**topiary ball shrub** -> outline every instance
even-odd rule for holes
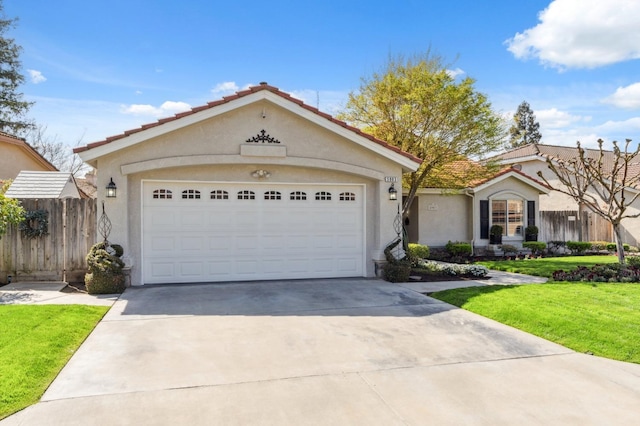
[[[110,275],[87,273],[85,276],[85,284],[88,294],[113,294],[122,293],[125,289],[125,275]]]
[[[89,272],[85,276],[85,286],[89,294],[107,294],[122,293],[125,288],[124,263],[120,258],[123,254],[123,248],[119,245],[111,245],[103,241],[92,246],[89,253],[86,258]]]

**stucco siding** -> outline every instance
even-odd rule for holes
[[[472,239],[471,232],[470,212],[471,208],[471,198],[466,195],[420,194],[419,199],[419,243],[427,245],[431,247],[442,247],[446,245],[448,241],[463,241],[468,242]]]
[[[393,225],[398,203],[388,200],[389,183],[384,182],[384,176],[401,177],[402,169],[399,164],[269,102],[263,100],[173,132],[156,137],[103,156],[96,160],[98,172],[98,198],[105,200],[105,208],[113,226],[109,240],[124,245],[126,260],[132,267],[132,284],[141,284],[140,264],[142,255],[141,200],[141,180],[171,180],[219,182],[327,183],[341,183],[364,184],[366,197],[365,217],[366,253],[366,276],[375,276],[374,260],[383,260],[383,249],[395,236]],[[246,140],[258,134],[263,128],[270,137],[280,140],[280,144],[245,144]],[[104,189],[112,177],[118,188],[117,198],[104,199]],[[251,175],[257,168],[266,170],[271,174],[268,179],[259,179]],[[242,151],[243,146],[252,146],[249,150]],[[277,151],[268,149],[277,146]]]
[[[1,154],[0,157],[0,180],[14,179],[18,175],[20,171],[49,171],[54,170],[50,167],[45,167],[31,156],[25,153],[23,149],[16,145],[4,143],[0,143]]]

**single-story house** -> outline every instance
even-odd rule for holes
[[[22,139],[0,131],[0,181],[15,179],[18,175],[20,171],[57,171],[57,168],[48,161],[37,151]]]
[[[540,211],[560,212],[565,211],[586,211],[585,207],[581,206],[572,198],[552,188],[560,188],[562,184],[552,171],[548,168],[547,159],[554,161],[566,161],[579,156],[577,147],[560,146],[541,144],[529,144],[521,147],[515,148],[498,155],[492,159],[506,166],[510,166],[518,169],[530,176],[538,176],[539,171],[549,183],[552,189],[549,193],[540,196]],[[640,219],[626,219],[622,222],[624,242],[637,246],[640,241]],[[604,151],[604,166],[612,166],[615,154],[611,151]],[[630,215],[640,212],[640,197],[629,208]],[[600,151],[596,149],[586,149],[586,156],[594,158],[598,158]],[[629,200],[640,188],[628,188]],[[632,172],[637,173],[637,164],[634,171]],[[591,217],[596,215],[590,212]]]
[[[51,171],[21,171],[14,180],[7,190],[5,194],[8,198],[25,199],[76,198],[82,198],[81,192],[78,189],[73,174],[69,172]]]
[[[397,218],[401,176],[420,167],[421,160],[311,107],[265,82],[220,100],[76,149],[81,158],[96,169],[98,174],[98,200],[105,202],[105,212],[113,225],[108,240],[123,245],[133,285],[175,283],[338,277],[375,277],[384,258],[383,249],[398,236],[393,223]]]
[[[448,241],[471,242],[473,248],[478,251],[487,249],[490,241],[489,232],[492,225],[500,225],[503,229],[502,243],[521,247],[525,239],[524,230],[527,226],[536,226],[539,222],[539,196],[549,194],[550,188],[545,184],[519,170],[508,167],[488,178],[469,183],[464,189],[450,190],[439,188],[425,188],[419,189],[405,220],[405,225],[409,242],[417,242],[433,247],[444,247]]]

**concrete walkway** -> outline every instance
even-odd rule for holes
[[[410,282],[399,284],[405,287],[421,293],[431,293],[450,289],[480,286],[503,285],[516,285],[540,283],[548,282],[548,278],[521,274],[490,270],[488,277],[484,279],[471,280],[473,279],[454,281],[426,282]]]
[[[0,426],[27,425],[207,425],[212,424],[335,425],[516,425],[627,425],[637,423],[640,413],[640,366],[581,354],[436,300],[405,287],[378,280],[342,279],[328,280],[161,286],[127,289],[51,385],[40,402],[0,422]]]
[[[68,285],[64,282],[17,282],[0,287],[0,304],[79,304],[111,306],[118,299],[119,295],[91,295],[81,292],[65,292],[61,291]]]

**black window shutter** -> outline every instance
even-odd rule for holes
[[[480,239],[489,239],[489,200],[480,200]]]
[[[536,225],[535,220],[535,201],[527,201],[527,226],[534,226]]]

